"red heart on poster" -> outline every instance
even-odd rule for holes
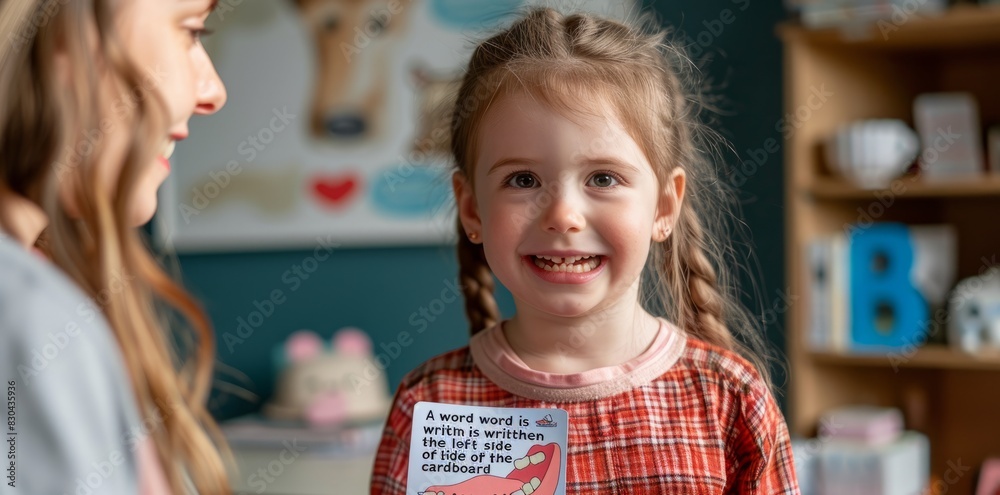
[[[332,206],[342,206],[352,200],[352,198],[359,189],[360,179],[352,174],[332,177],[317,177],[312,180],[312,189],[320,202]]]

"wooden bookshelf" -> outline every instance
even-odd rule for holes
[[[916,176],[905,176],[898,179],[890,186],[883,189],[864,189],[838,178],[818,177],[808,186],[805,192],[816,199],[835,200],[863,200],[883,198],[903,199],[926,198],[952,198],[956,199],[976,197],[981,198],[995,197],[1000,200],[1000,176],[984,175],[983,177],[933,182],[925,181]]]
[[[939,480],[955,460],[974,468],[948,487],[948,494],[972,494],[976,471],[986,457],[1000,456],[1000,356],[962,353],[942,345],[922,347],[896,361],[887,355],[814,352],[805,343],[809,314],[805,250],[811,239],[839,232],[867,215],[876,221],[954,225],[958,236],[958,280],[981,272],[984,264],[1000,263],[1000,177],[990,175],[946,182],[926,182],[917,177],[902,177],[891,187],[880,190],[861,189],[831,174],[822,159],[822,143],[844,123],[869,118],[899,118],[913,126],[912,107],[915,97],[926,92],[967,91],[976,96],[983,125],[1000,123],[1000,8],[963,7],[937,17],[909,19],[884,37],[877,26],[866,28],[810,30],[794,24],[781,25],[777,31],[784,44],[785,78],[785,114],[796,117],[785,142],[786,194],[786,270],[790,294],[802,296],[787,312],[789,379],[789,419],[793,435],[814,436],[819,418],[828,409],[847,405],[864,404],[898,407],[904,412],[908,427],[926,433],[931,441],[932,473]],[[817,105],[817,89],[830,95]]]
[[[890,20],[880,24],[869,24],[839,28],[811,29],[795,24],[779,25],[778,35],[787,42],[806,42],[819,45],[837,45],[847,47],[882,50],[932,50],[1000,46],[1000,31],[996,28],[1000,20],[1000,6],[984,7],[962,5],[951,8],[944,16],[909,16],[899,23]]]

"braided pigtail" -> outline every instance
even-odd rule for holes
[[[473,335],[497,323],[500,319],[500,312],[494,295],[495,289],[495,281],[486,259],[482,245],[471,242],[466,236],[465,231],[459,221],[458,228],[458,238],[457,255],[459,266],[459,283],[465,299],[465,307],[470,326],[470,334]]]
[[[683,209],[681,215],[676,255],[676,268],[680,273],[677,279],[685,286],[678,292],[687,294],[687,303],[680,310],[682,324],[691,334],[700,339],[727,349],[734,349],[734,340],[725,322],[723,295],[719,292],[717,271],[706,254],[705,243],[705,233],[700,221],[691,209]]]

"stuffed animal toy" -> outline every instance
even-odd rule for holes
[[[981,275],[968,278],[961,281],[954,290],[949,305],[949,319],[948,323],[949,341],[952,346],[971,353],[988,347],[1000,351],[1000,267],[992,267]]]
[[[295,332],[276,351],[276,359],[280,373],[273,398],[263,409],[264,415],[274,420],[303,421],[313,427],[332,427],[375,420],[386,415],[391,400],[385,375],[379,368],[373,365],[372,343],[366,334],[357,329],[345,328],[334,334],[329,350],[318,335],[306,330]]]

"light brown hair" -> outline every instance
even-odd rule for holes
[[[231,492],[218,448],[226,449],[206,405],[216,344],[207,318],[195,301],[165,272],[146,247],[140,231],[130,225],[130,192],[162,149],[169,124],[165,104],[156,91],[132,92],[127,102],[108,102],[108,87],[125,90],[148,87],[143,75],[126,53],[116,26],[116,15],[123,2],[111,0],[0,0],[0,181],[13,192],[37,203],[48,217],[43,251],[94,300],[117,337],[142,418],[154,443],[173,493],[187,493],[188,477],[199,492],[213,495]],[[106,134],[110,133],[129,133],[128,147],[120,167],[121,172],[111,191],[99,178],[98,168],[107,166]],[[67,211],[67,198],[59,184],[72,180],[73,215]],[[187,325],[170,326],[165,315],[180,315]],[[64,75],[58,64],[68,62],[70,77]]]
[[[560,112],[577,115],[600,110],[579,103],[597,97],[610,104],[626,128],[645,153],[662,185],[675,167],[682,167],[687,177],[686,197],[672,235],[663,243],[653,243],[642,286],[643,306],[652,313],[663,315],[700,340],[740,353],[754,364],[764,379],[769,380],[768,357],[759,323],[740,301],[735,278],[727,267],[738,265],[730,238],[735,226],[735,198],[720,179],[716,156],[722,140],[703,122],[708,105],[699,71],[680,45],[669,42],[669,33],[648,17],[629,24],[588,14],[563,15],[552,9],[535,7],[508,27],[476,46],[458,93],[452,119],[451,150],[459,172],[472,181],[479,125],[491,103],[511,93],[525,93]],[[469,241],[460,222],[458,226],[460,279],[472,334],[500,321],[500,314],[494,296],[494,280],[481,246]]]

